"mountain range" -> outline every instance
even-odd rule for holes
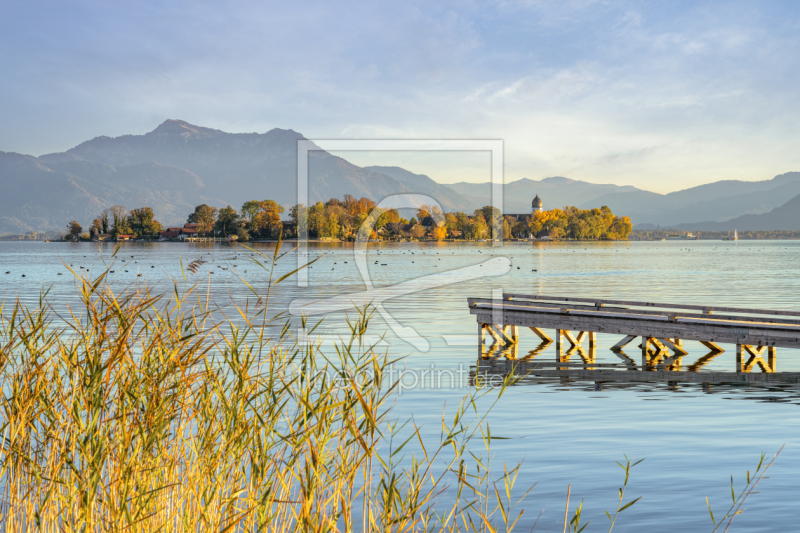
[[[62,153],[35,156],[0,151],[0,233],[17,233],[35,230],[62,230],[70,219],[87,224],[105,208],[118,203],[129,208],[150,206],[163,224],[180,224],[199,203],[238,207],[247,200],[270,198],[285,206],[297,203],[296,171],[298,131],[277,128],[264,133],[230,133],[169,119],[147,134],[115,137],[96,137]],[[698,229],[728,229],[729,222],[739,229],[800,229],[800,199],[800,172],[790,172],[765,181],[721,181],[663,195],[630,186],[591,183],[562,177],[517,180],[504,185],[504,210],[508,213],[529,213],[532,198],[537,194],[543,199],[546,209],[571,205],[586,208],[608,205],[614,213],[627,215],[641,227],[656,225]],[[309,152],[309,198],[312,203],[347,194],[379,200],[391,194],[412,193],[434,197],[446,211],[472,211],[490,202],[490,183],[466,183],[442,184],[427,176],[394,166],[360,167],[320,149]]]

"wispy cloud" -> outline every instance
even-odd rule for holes
[[[800,167],[796,141],[800,112],[797,108],[799,9],[794,3],[755,3],[742,1],[654,2],[596,0],[467,2],[370,2],[275,4],[239,0],[223,5],[206,1],[111,3],[93,2],[49,3],[10,1],[0,22],[0,149],[39,153],[65,149],[91,136],[146,132],[166,118],[179,118],[230,131],[264,131],[274,127],[291,128],[315,138],[348,137],[501,138],[506,141],[508,179],[559,174],[591,181],[641,184],[660,190],[728,177],[757,180]],[[415,170],[435,177],[447,174],[445,166]]]

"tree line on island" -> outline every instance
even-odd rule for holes
[[[608,207],[582,210],[572,206],[524,215],[503,215],[496,207],[486,206],[469,214],[462,212],[442,212],[438,206],[421,205],[410,219],[404,218],[398,210],[377,208],[375,202],[367,198],[358,199],[346,194],[342,200],[335,198],[308,207],[301,204],[290,207],[287,221],[281,220],[286,209],[273,200],[246,201],[238,211],[230,205],[221,209],[201,203],[188,217],[185,226],[164,228],[155,218],[152,208],[144,207],[128,211],[122,206],[116,205],[102,211],[86,233],[77,221],[70,222],[67,227],[70,238],[77,240],[129,239],[134,238],[175,240],[190,237],[221,237],[243,241],[258,239],[292,238],[304,234],[310,239],[353,240],[366,221],[372,228],[369,237],[375,239],[398,240],[491,239],[494,231],[505,238],[576,239],[610,240],[627,238],[632,228],[630,218],[615,216]]]

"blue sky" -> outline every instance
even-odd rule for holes
[[[145,133],[169,117],[233,132],[266,131],[274,127],[291,128],[311,138],[460,138],[504,139],[506,154],[506,180],[560,175],[588,181],[628,184],[663,192],[721,179],[763,180],[799,168],[800,2],[725,2],[550,0],[483,2],[159,2],[52,2],[4,0],[0,17],[0,150],[35,154],[64,150],[94,136]],[[406,160],[411,169],[445,182],[486,180],[485,158],[465,155],[463,165],[448,158]],[[404,163],[376,156],[354,160],[358,163]]]

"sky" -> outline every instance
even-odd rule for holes
[[[92,137],[147,133],[168,118],[231,132],[264,132],[275,127],[293,129],[312,139],[503,139],[506,181],[562,176],[598,183],[616,183],[665,193],[723,179],[764,180],[784,172],[800,170],[800,46],[800,1],[613,1],[589,0],[341,2],[185,1],[156,2],[3,0],[0,12],[0,150],[38,155],[65,150]],[[353,154],[355,164],[399,164],[443,182],[488,181],[485,156],[465,153],[463,159],[379,154]]]

